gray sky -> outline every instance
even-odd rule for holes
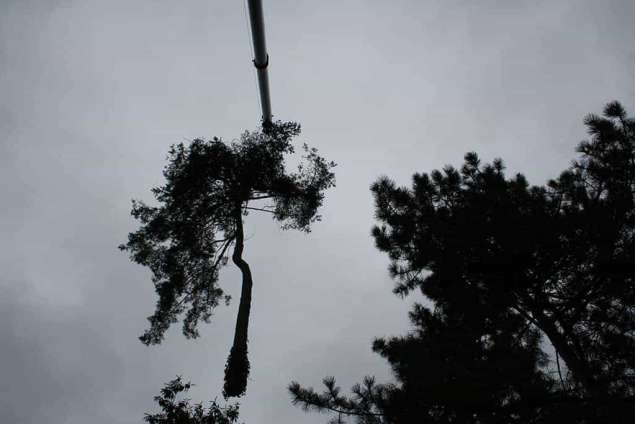
[[[618,98],[635,115],[635,34],[633,1],[548,0],[287,1],[264,1],[268,38],[273,111],[277,118],[302,122],[305,140],[337,163],[338,186],[328,194],[322,220],[309,235],[280,231],[268,218],[249,217],[246,253],[255,277],[250,344],[252,372],[247,396],[241,400],[242,421],[250,423],[323,423],[325,416],[308,415],[290,405],[286,386],[292,378],[317,387],[324,375],[336,375],[345,389],[370,372],[381,381],[391,377],[385,362],[369,350],[373,337],[407,332],[406,314],[410,303],[392,296],[386,258],[375,250],[369,232],[374,220],[369,186],[382,173],[408,184],[411,174],[461,162],[464,152],[476,149],[486,161],[501,156],[511,172],[523,171],[536,185],[555,175],[571,161],[575,144],[585,136],[581,120],[586,113],[599,112],[605,102]],[[258,125],[259,109],[244,8],[240,1],[0,0],[0,8],[0,250],[0,421],[4,423],[139,423],[163,383],[179,373],[197,384],[190,397],[201,401],[220,396],[224,363],[230,346],[237,303],[218,309],[211,325],[203,326],[201,339],[189,341],[173,330],[159,347],[145,347],[137,340],[156,301],[148,273],[115,248],[136,225],[129,215],[130,197],[150,200],[149,187],[159,184],[168,146],[190,138],[220,136],[229,140]],[[227,268],[221,284],[238,299],[240,279],[235,269]]]

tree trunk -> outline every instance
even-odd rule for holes
[[[244,238],[241,209],[239,209],[236,215],[236,237],[232,260],[242,273],[242,284],[241,295],[235,329],[233,344],[225,368],[225,381],[223,393],[225,397],[238,397],[243,395],[246,391],[247,381],[250,366],[249,364],[247,347],[248,339],[248,330],[252,288],[253,282],[251,272],[248,263],[243,260],[242,256],[244,245]]]
[[[552,320],[542,313],[535,313],[534,317],[551,342],[557,352],[562,358],[575,379],[580,382],[589,395],[596,400],[601,400],[607,396],[607,387],[604,387],[593,375],[587,364],[575,351],[569,344],[565,337],[558,329]]]

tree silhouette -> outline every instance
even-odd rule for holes
[[[240,396],[245,392],[249,370],[247,353],[248,327],[253,279],[248,263],[243,259],[244,243],[243,217],[250,212],[268,213],[286,229],[296,229],[308,232],[312,223],[320,219],[317,210],[322,204],[325,190],[334,185],[333,163],[325,160],[304,144],[304,158],[296,172],[286,172],[285,157],[295,151],[291,139],[300,134],[300,125],[292,122],[276,122],[257,132],[245,132],[238,142],[226,143],[217,138],[207,141],[197,138],[188,147],[181,143],[171,147],[166,168],[163,173],[167,183],[151,190],[160,206],[149,206],[139,201],[133,201],[132,215],[141,222],[140,229],[129,234],[128,242],[119,248],[129,251],[132,260],[151,269],[158,298],[154,314],[148,318],[151,327],[139,338],[147,345],[160,343],[167,329],[183,315],[183,334],[188,338],[198,337],[198,321],[209,322],[213,309],[223,301],[230,302],[218,282],[219,270],[227,262],[229,249],[233,246],[231,258],[242,274],[242,287],[233,343],[226,365],[224,391],[225,396]]]
[[[372,230],[376,245],[391,258],[390,273],[397,282],[394,292],[402,297],[417,289],[433,302],[433,309],[418,305],[410,314],[416,330],[410,336],[376,341],[373,348],[390,362],[399,384],[369,387],[362,393],[347,397],[328,391],[320,395],[295,383],[289,386],[295,402],[304,406],[357,416],[361,422],[375,423],[377,419],[392,423],[427,422],[635,422],[635,120],[628,118],[622,106],[615,101],[605,107],[603,117],[590,115],[584,120],[591,138],[577,146],[581,157],[556,179],[542,187],[530,186],[521,174],[507,180],[501,160],[482,166],[475,152],[467,154],[461,170],[450,167],[427,174],[414,174],[412,188],[399,187],[388,178],[381,178],[372,186],[379,225]],[[554,347],[556,370],[547,367],[546,342]]]
[[[181,395],[186,393],[192,386],[191,382],[184,383],[180,376],[173,380],[165,384],[161,391],[160,395],[154,397],[154,399],[159,405],[163,412],[152,414],[146,414],[144,420],[150,424],[233,424],[237,423],[239,413],[239,409],[238,405],[230,405],[222,408],[215,400],[210,402],[210,406],[206,409],[201,403],[190,405],[190,399],[184,398],[178,399]]]

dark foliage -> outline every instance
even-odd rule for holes
[[[240,346],[237,347],[233,346],[228,357],[225,370],[225,375],[224,394],[241,393],[243,392],[249,374],[250,366],[248,358],[248,352]]]
[[[530,186],[521,174],[506,179],[500,159],[483,166],[475,153],[468,153],[460,170],[449,167],[427,174],[415,174],[411,188],[401,188],[386,177],[372,185],[379,225],[372,230],[377,247],[391,259],[390,273],[396,281],[395,294],[405,296],[418,288],[432,303],[432,309],[418,305],[410,314],[416,330],[408,336],[376,341],[373,348],[391,363],[398,384],[366,388],[367,403],[357,391],[351,399],[330,392],[320,395],[295,383],[289,386],[296,404],[355,416],[363,423],[452,423],[635,422],[635,120],[628,118],[620,103],[606,105],[603,118],[592,114],[584,120],[591,138],[577,147],[582,156],[557,178],[543,187]],[[549,344],[555,352],[549,362]]]
[[[221,407],[215,400],[210,402],[210,406],[206,409],[201,403],[197,404],[191,405],[189,399],[179,397],[186,393],[192,386],[190,382],[184,383],[179,376],[177,378],[167,383],[161,391],[160,395],[154,397],[154,399],[159,405],[163,412],[152,414],[146,414],[144,420],[150,424],[233,424],[237,423],[239,413],[239,409],[238,405],[232,405]]]
[[[238,142],[226,143],[217,138],[208,141],[197,139],[187,146],[181,143],[171,147],[164,173],[166,184],[151,190],[160,206],[149,206],[139,201],[133,201],[132,215],[142,223],[137,231],[129,234],[128,242],[119,248],[130,253],[131,260],[151,269],[158,298],[155,313],[149,317],[150,327],[140,338],[144,344],[159,344],[171,324],[182,318],[184,335],[188,338],[198,337],[197,325],[201,321],[209,322],[213,309],[221,303],[229,301],[218,281],[219,269],[227,263],[229,249],[233,246],[232,260],[241,271],[243,278],[241,297],[232,351],[227,365],[225,395],[238,396],[245,392],[249,367],[247,352],[248,323],[253,281],[248,264],[242,257],[244,246],[243,217],[250,212],[267,212],[286,229],[296,229],[308,232],[312,223],[320,219],[317,212],[322,203],[325,190],[334,185],[333,163],[325,161],[315,150],[304,146],[304,160],[295,172],[286,172],[285,157],[295,152],[291,140],[301,132],[299,124],[276,122],[260,132],[245,132]]]

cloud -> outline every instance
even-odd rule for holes
[[[3,377],[0,423],[138,423],[162,384],[179,373],[197,384],[191,395],[194,400],[210,399],[220,393],[224,365],[231,339],[241,279],[230,264],[221,282],[235,298],[232,306],[219,309],[199,340],[187,341],[174,330],[160,347],[146,348],[137,341],[156,300],[149,275],[115,248],[135,225],[129,215],[130,197],[150,199],[149,188],[159,183],[169,144],[197,137],[221,136],[229,140],[258,125],[259,109],[243,6],[239,2],[86,0],[4,2],[0,22],[0,212],[0,373]],[[253,377],[240,411],[245,422],[324,423],[324,416],[308,416],[291,406],[284,386],[292,378],[317,386],[324,375],[335,374],[345,388],[362,375],[378,373],[369,344],[373,337],[407,332],[408,303],[392,297],[386,258],[376,251],[369,233],[374,217],[368,185],[382,173],[406,185],[412,174],[460,162],[465,151],[477,150],[485,161],[502,155],[510,172],[524,172],[536,185],[557,174],[571,161],[575,144],[585,135],[581,117],[617,97],[635,114],[633,0],[602,2],[588,0],[471,2],[463,0],[317,2],[308,0],[266,2],[273,113],[277,118],[301,121],[303,138],[337,163],[338,186],[327,194],[322,220],[309,235],[278,231],[268,218],[248,217],[249,240],[244,253],[255,274],[251,340]]]
[[[35,304],[24,299],[11,289],[3,288],[0,292],[0,373],[3,377],[3,393],[0,399],[0,421],[14,424],[47,423],[56,424],[69,423],[103,422],[96,417],[109,415],[111,394],[118,389],[124,372],[122,363],[106,339],[89,324],[90,311],[82,309],[56,309],[44,303]]]

